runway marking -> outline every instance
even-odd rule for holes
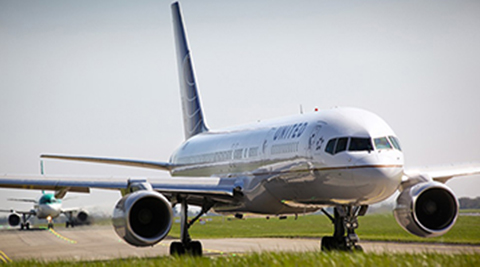
[[[4,253],[4,252],[0,250],[0,259],[5,263],[9,263],[13,261]]]
[[[78,242],[76,241],[63,236],[55,231],[51,228],[47,230],[49,230],[49,232],[50,232],[59,238],[63,240],[72,244],[76,244]]]

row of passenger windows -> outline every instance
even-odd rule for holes
[[[259,153],[259,147],[253,147],[249,148],[232,150],[228,150],[216,152],[197,155],[182,157],[179,158],[177,164],[192,164],[207,163],[220,162],[227,161],[232,159],[232,153],[233,155],[233,159],[252,158],[257,157]]]
[[[342,137],[340,138],[336,138],[329,140],[325,148],[325,152],[333,155],[347,150],[350,151],[372,151],[373,149],[372,141],[370,138],[348,137]],[[393,136],[389,136],[387,137],[382,137],[373,139],[373,141],[377,150],[388,149],[396,149],[402,151],[397,138]]]

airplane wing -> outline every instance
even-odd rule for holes
[[[433,180],[438,182],[445,183],[449,180],[456,177],[472,176],[476,175],[480,175],[480,164],[464,164],[460,165],[454,165],[438,167],[425,168],[413,170],[406,171],[405,174],[409,178],[418,176],[419,175],[426,175]]]
[[[0,212],[13,213],[29,215],[31,215],[35,216],[36,214],[35,210],[23,211],[12,209],[7,209],[9,210],[4,209],[0,209]]]
[[[124,159],[112,158],[99,157],[77,156],[55,155],[44,154],[39,157],[44,158],[65,160],[80,161],[94,163],[110,164],[127,166],[136,167],[149,168],[163,170],[169,170],[173,167],[170,163],[164,162],[148,161],[144,160]]]
[[[172,198],[176,195],[181,194],[192,196],[192,202],[195,202],[195,196],[198,198],[209,197],[215,200],[224,202],[231,200],[234,195],[235,187],[233,179],[226,179],[206,177],[202,178],[179,177],[171,178],[162,178],[140,179],[114,178],[116,179],[102,177],[98,178],[82,178],[43,176],[0,176],[0,187],[7,188],[49,190],[59,192],[79,192],[88,193],[91,188],[119,190],[126,190],[131,182],[142,181],[149,182],[154,190],[163,194],[168,198]]]
[[[37,203],[37,201],[33,199],[20,199],[14,198],[10,198],[6,200],[20,202]]]

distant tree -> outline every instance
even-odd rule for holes
[[[459,198],[460,209],[480,209],[480,197],[477,197],[473,199],[472,198],[462,197],[463,198]]]

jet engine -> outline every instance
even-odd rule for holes
[[[88,217],[88,213],[86,211],[82,210],[80,211],[79,211],[76,217],[78,221],[83,223],[87,221]]]
[[[8,222],[10,226],[16,226],[20,224],[21,219],[19,215],[15,213],[12,213],[12,214],[8,216]]]
[[[173,222],[173,214],[171,206],[168,200],[161,194],[155,191],[145,190],[140,190],[127,195],[118,201],[115,207],[112,221],[116,233],[128,243],[135,246],[152,246],[166,237],[170,230]]]
[[[442,235],[449,231],[454,224],[458,216],[459,203],[456,197],[450,188],[441,183],[435,182],[423,182],[411,186],[404,189],[396,200],[396,207],[394,211],[394,215],[398,223],[409,233],[422,237],[434,237]]]
[[[78,210],[80,211],[76,212],[74,219],[74,225],[87,225],[91,223],[91,218],[86,210]]]

